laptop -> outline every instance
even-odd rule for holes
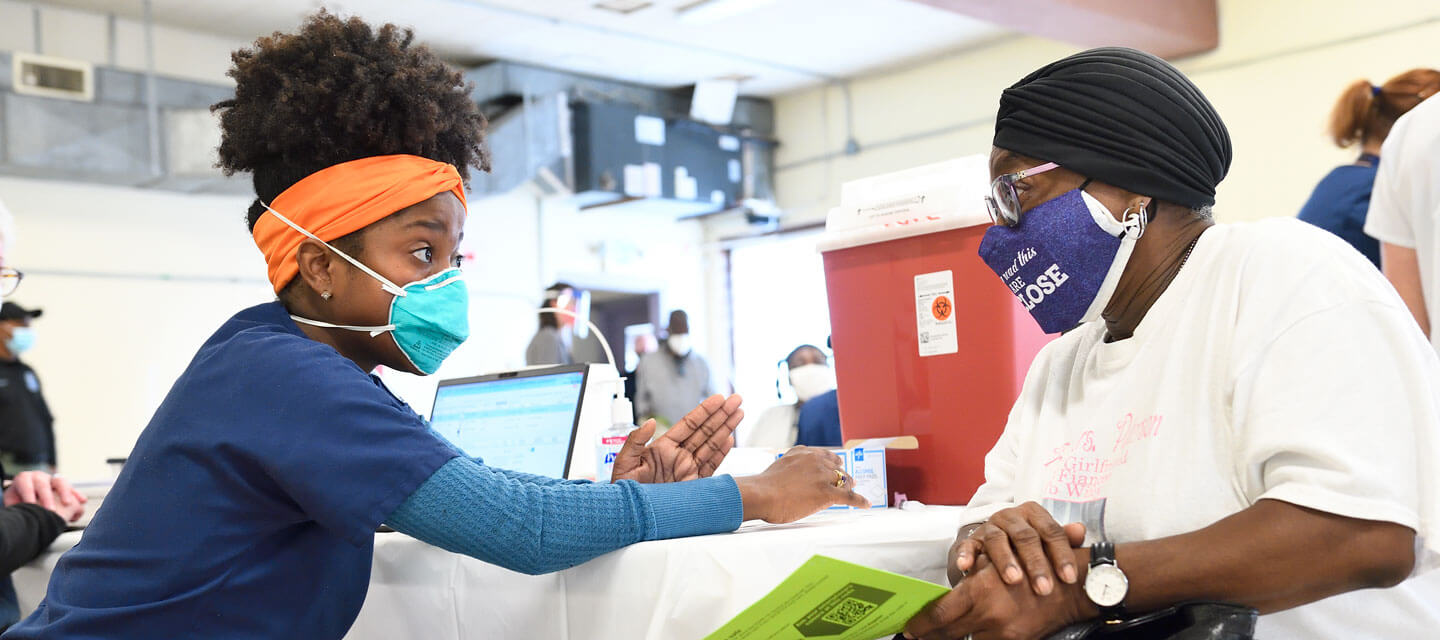
[[[569,472],[588,375],[588,366],[581,364],[537,368],[442,381],[438,385],[431,415],[431,427],[468,456],[480,458],[489,466],[555,478],[566,478]]]

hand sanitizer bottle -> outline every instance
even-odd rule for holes
[[[621,392],[612,399],[612,425],[599,434],[596,449],[597,458],[596,471],[596,482],[611,482],[614,463],[617,455],[623,446],[629,434],[637,427],[633,424],[634,416],[631,402]]]

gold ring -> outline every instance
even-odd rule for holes
[[[843,471],[836,469],[837,479],[835,482],[834,486],[838,488],[843,488],[845,484],[846,477]]]

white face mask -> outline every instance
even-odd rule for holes
[[[834,371],[830,366],[819,364],[809,364],[791,369],[789,373],[789,380],[800,402],[806,402],[819,395],[835,389],[837,385]]]
[[[685,356],[689,354],[691,350],[690,337],[688,334],[674,334],[667,337],[667,345],[673,353],[679,356]]]
[[[1080,320],[1082,324],[1099,318],[1115,292],[1120,278],[1132,254],[1136,243],[1145,231],[1147,213],[1143,207],[1136,213],[1126,212],[1128,216],[1124,222],[1117,221],[1105,205],[1082,190],[1080,194],[1097,225],[1112,237],[1122,237],[1119,249],[1092,303]]]

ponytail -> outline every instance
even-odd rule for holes
[[[1357,80],[1348,86],[1334,106],[1330,119],[1328,132],[1335,144],[1341,148],[1345,148],[1362,141],[1368,118],[1375,108],[1379,89],[1366,80]]]
[[[1328,132],[1337,146],[1344,148],[1356,143],[1371,141],[1383,141],[1397,119],[1426,99],[1440,91],[1440,71],[1426,68],[1416,68],[1398,75],[1385,82],[1383,86],[1376,86],[1365,80],[1357,80],[1344,91],[1333,109]]]

